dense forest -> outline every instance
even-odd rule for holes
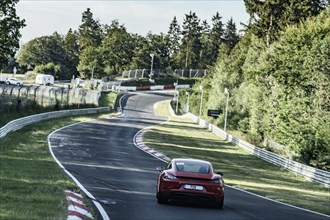
[[[76,30],[71,29],[63,36],[56,32],[50,36],[43,36],[32,40],[22,46],[17,57],[13,59],[13,54],[18,47],[19,29],[25,25],[24,20],[20,20],[14,13],[14,6],[19,0],[10,0],[9,8],[12,12],[12,24],[14,36],[7,38],[0,37],[2,41],[7,39],[6,44],[1,44],[1,67],[10,66],[18,62],[22,70],[33,70],[46,73],[52,73],[58,79],[70,79],[73,75],[85,78],[98,78],[120,74],[124,70],[150,68],[150,54],[154,54],[154,69],[208,69],[208,75],[190,89],[180,91],[181,112],[189,96],[190,111],[198,115],[202,106],[201,116],[222,128],[225,120],[224,113],[217,118],[207,117],[207,109],[215,109],[225,112],[226,100],[228,96],[228,115],[227,130],[238,131],[251,143],[268,147],[267,143],[277,143],[277,147],[268,149],[286,157],[330,171],[330,24],[329,0],[266,0],[262,1],[244,0],[247,12],[250,16],[249,22],[239,34],[232,19],[224,22],[219,12],[212,16],[212,25],[201,19],[193,12],[185,13],[183,23],[179,24],[175,16],[171,22],[167,33],[154,34],[150,31],[145,37],[129,32],[116,19],[110,24],[101,24],[88,8],[82,14],[82,22]],[[200,89],[203,84],[203,98]]]

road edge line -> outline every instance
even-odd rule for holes
[[[55,161],[64,172],[71,178],[86,195],[92,200],[94,204],[97,208],[101,215],[103,219],[104,220],[110,220],[110,218],[101,205],[91,193],[65,168],[55,156],[52,150],[50,139],[51,136],[56,132],[66,128],[69,127],[82,123],[85,123],[83,122],[79,122],[69,125],[65,126],[61,128],[57,129],[49,134],[47,138],[48,143],[48,147],[50,152],[52,156]]]

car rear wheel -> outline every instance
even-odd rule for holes
[[[224,196],[217,205],[218,208],[221,209],[223,208],[224,200]]]
[[[161,195],[158,191],[157,194],[157,200],[159,204],[163,204],[167,203],[167,199],[162,196]]]

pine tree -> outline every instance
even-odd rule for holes
[[[78,33],[70,28],[64,39],[65,50],[66,52],[67,58],[66,65],[69,69],[69,71],[73,74],[71,75],[77,76],[78,74],[77,70],[76,68],[79,62],[79,50],[78,37]]]
[[[101,66],[99,61],[95,60],[95,57],[99,55],[94,53],[98,52],[98,47],[101,43],[102,39],[102,31],[101,26],[98,21],[93,19],[93,15],[89,7],[82,15],[82,23],[79,27],[79,47],[80,49],[79,64],[77,68],[80,74],[84,77],[93,77],[98,74],[101,75],[100,71],[104,68]]]
[[[239,35],[237,33],[236,26],[232,18],[226,23],[226,27],[223,38],[225,43],[229,48],[230,50],[238,43],[239,39]]]
[[[181,34],[180,26],[177,20],[175,15],[171,23],[167,34],[169,47],[170,49],[170,54],[172,55],[178,51],[179,49],[180,44],[181,40],[180,34]]]
[[[207,68],[207,64],[209,63],[210,59],[209,53],[210,39],[210,33],[211,31],[210,26],[205,19],[202,21],[201,30],[201,47],[199,61],[200,63],[199,68]]]
[[[207,64],[211,65],[212,63],[213,65],[218,56],[219,50],[220,45],[223,41],[224,30],[222,20],[221,21],[222,18],[218,12],[212,18],[212,26],[210,34],[210,39],[208,52],[208,56],[209,58]]]
[[[102,40],[102,31],[101,26],[98,20],[93,19],[93,14],[90,9],[91,8],[87,8],[87,9],[82,15],[82,23],[79,27],[79,41],[80,49],[82,50],[90,46],[96,47],[99,46]]]
[[[181,46],[180,51],[181,64],[184,64],[185,69],[186,68],[199,68],[200,60],[200,51],[202,46],[201,41],[201,34],[202,28],[200,25],[200,20],[196,14],[190,11],[190,13],[185,15],[185,18],[183,24],[183,28],[182,33],[183,37]]]

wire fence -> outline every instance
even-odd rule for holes
[[[60,107],[74,105],[93,105],[97,106],[100,95],[101,95],[99,91],[93,90],[88,90],[81,88],[67,88],[61,87],[39,86],[20,86],[8,85],[0,84],[0,110],[6,109],[9,106],[17,105],[15,106],[19,107],[28,106],[34,103],[44,107],[56,106]]]
[[[201,78],[207,75],[207,70],[205,69],[177,69],[173,70],[161,69],[154,69],[153,68],[152,73],[154,77],[171,77],[192,78]],[[137,78],[135,79],[144,78],[149,78],[151,73],[151,69],[134,69],[136,70],[132,70],[124,71],[122,74],[122,78]]]

